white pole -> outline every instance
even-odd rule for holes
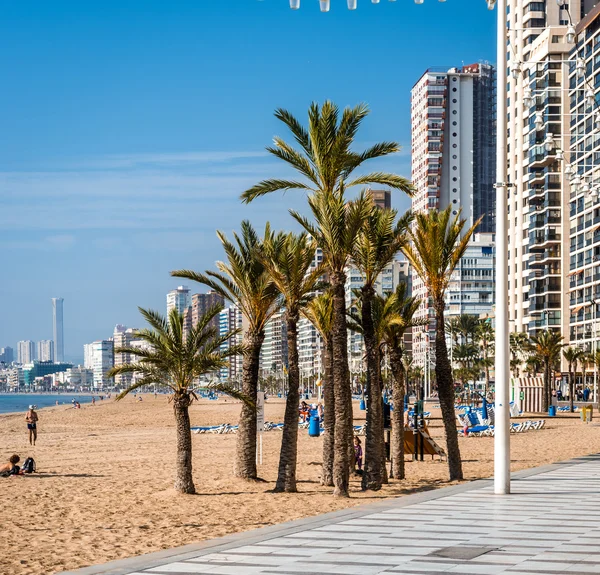
[[[594,378],[593,399],[593,403],[597,403],[597,385],[598,381],[597,374],[597,363],[596,359],[597,353],[597,328],[596,323],[597,317],[597,305],[595,299],[593,303],[594,309],[594,336],[593,349],[594,371]]]
[[[498,0],[497,5],[497,119],[496,216],[496,279],[495,302],[496,307],[495,356],[495,423],[494,446],[494,493],[501,494],[510,494],[510,446],[509,423],[509,371],[508,290],[508,249],[507,240],[508,236],[507,207],[507,132],[506,87],[507,68],[506,51],[506,0]]]

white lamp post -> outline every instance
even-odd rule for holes
[[[507,240],[508,236],[507,175],[507,121],[506,98],[507,89],[506,82],[507,71],[506,48],[507,27],[506,0],[497,0],[497,90],[496,197],[496,247],[495,326],[495,409],[494,414],[495,422],[494,445],[494,493],[499,494],[510,494],[510,459],[509,364],[508,288],[508,249]],[[493,10],[496,0],[488,0],[488,8]]]

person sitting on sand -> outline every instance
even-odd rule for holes
[[[302,420],[302,422],[306,422],[310,414],[310,408],[306,402],[302,400],[300,407],[299,412],[300,410],[300,416]]]
[[[9,462],[0,467],[0,477],[7,477],[11,475],[15,475],[19,473],[20,470],[17,464],[20,460],[20,458],[16,453],[9,458]]]
[[[37,423],[39,419],[38,415],[35,411],[35,406],[30,404],[29,409],[26,415],[25,419],[29,432],[29,439],[30,445],[34,446],[37,438]]]

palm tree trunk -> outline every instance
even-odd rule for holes
[[[345,283],[346,277],[344,272],[333,272],[331,277],[334,311],[332,337],[334,362],[333,363],[333,378],[335,398],[334,460],[334,496],[348,497],[350,469],[349,448],[352,426],[352,410],[347,349],[347,337],[345,291]]]
[[[392,425],[391,460],[391,468],[390,477],[397,479],[405,479],[404,450],[404,406],[405,384],[405,371],[402,362],[400,350],[394,348],[390,348],[390,365],[393,377],[393,389],[392,393],[394,409],[391,413]]]
[[[288,391],[284,419],[284,424],[280,454],[278,476],[274,491],[292,493],[297,492],[296,481],[298,426],[299,389],[300,381],[297,342],[297,332],[298,312],[291,312],[288,309],[287,316],[288,373]]]
[[[256,411],[252,406],[242,403],[236,443],[236,456],[234,468],[234,476],[249,480],[257,479],[256,458]],[[264,332],[257,333],[249,329],[244,336],[244,344],[246,348],[243,359],[242,392],[254,402],[257,395],[260,355],[262,344],[264,340]]]
[[[324,409],[324,429],[323,452],[323,467],[321,480],[321,484],[325,486],[334,486],[333,474],[334,454],[335,407],[335,398],[332,375],[333,367],[333,353],[331,336],[324,342],[323,351],[323,360],[324,370],[322,382],[323,389]]]
[[[439,397],[446,437],[447,452],[449,471],[449,477],[451,481],[463,479],[462,465],[459,445],[454,403],[454,387],[450,363],[448,359],[447,348],[445,339],[444,316],[445,303],[443,299],[435,302],[436,320],[436,338],[435,342],[436,356],[435,371]]]
[[[189,414],[189,406],[191,402],[189,394],[185,393],[175,393],[173,400],[174,411],[176,422],[176,443],[177,452],[176,469],[175,490],[181,493],[190,494],[195,494],[195,488],[192,476],[192,442],[190,421]]]
[[[381,352],[378,346],[377,355],[378,360],[377,369],[380,393],[382,397],[380,404],[382,406],[381,417],[381,437],[380,441],[381,459],[381,478],[382,484],[389,484],[389,480],[386,462],[386,434],[384,422],[385,422],[383,398],[384,388],[381,366],[383,360]]]
[[[572,371],[573,367],[570,363],[569,365],[569,402],[570,412],[573,413],[574,411],[574,402],[573,398],[574,388],[574,379]]]
[[[549,373],[550,369],[550,364],[548,360],[544,360],[544,385],[543,392],[542,411],[547,414],[549,406],[549,390],[550,382],[549,384],[550,377]]]
[[[368,398],[366,420],[365,465],[361,485],[363,490],[381,490],[382,482],[381,470],[382,462],[382,442],[383,434],[382,401],[378,364],[379,356],[374,330],[372,314],[372,305],[373,289],[365,286],[362,290],[362,324],[366,355],[367,368],[366,372],[367,378],[366,383]]]

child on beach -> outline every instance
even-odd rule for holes
[[[362,457],[363,453],[362,450],[361,441],[358,436],[354,436],[354,442],[355,462],[355,466],[358,467],[358,471],[362,473]]]
[[[30,445],[34,446],[37,438],[37,423],[39,419],[38,415],[35,411],[35,405],[29,405],[29,410],[26,415],[25,419],[29,433],[29,439]]]

